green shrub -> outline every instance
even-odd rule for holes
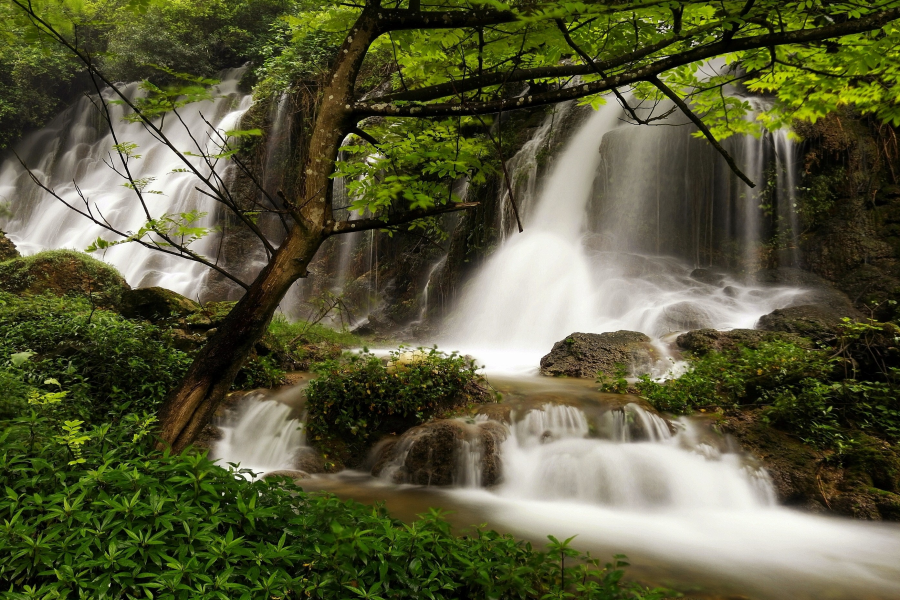
[[[269,333],[282,344],[292,347],[298,344],[313,344],[325,342],[343,347],[358,347],[362,345],[362,339],[358,336],[345,330],[335,330],[319,323],[310,323],[306,321],[289,321],[281,314],[275,316],[270,324]]]
[[[329,361],[321,364],[317,370],[319,377],[311,382],[307,388],[308,430],[313,439],[328,436],[336,436],[361,447],[375,440],[378,435],[399,432],[421,423],[448,409],[467,402],[467,393],[476,378],[476,367],[472,361],[455,353],[447,355],[434,348],[413,353],[391,352],[391,365],[386,365],[377,357],[369,353],[354,355],[345,361]]]
[[[852,441],[853,430],[859,429],[877,432],[891,439],[900,440],[900,392],[894,382],[900,381],[900,370],[890,368],[883,381],[861,381],[840,378],[845,370],[839,368],[844,360],[827,350],[807,349],[789,342],[774,341],[761,343],[756,349],[742,348],[733,352],[712,352],[691,361],[690,369],[678,378],[662,382],[653,381],[647,376],[640,377],[637,386],[639,391],[656,409],[675,414],[688,414],[694,411],[752,405],[765,407],[764,418],[794,432],[807,443],[841,450]]]
[[[24,299],[0,293],[0,366],[14,354],[33,353],[21,365],[22,381],[36,388],[48,389],[45,380],[55,379],[70,392],[69,404],[73,416],[96,421],[131,410],[154,410],[168,392],[182,377],[191,359],[184,353],[169,347],[161,330],[149,324],[129,321],[116,314],[102,310],[94,310],[86,300],[78,298],[60,298],[48,295]]]
[[[407,526],[389,517],[382,507],[370,507],[324,495],[309,495],[285,478],[248,481],[243,472],[227,471],[201,455],[186,453],[175,456],[152,451],[152,417],[127,416],[118,426],[85,428],[83,423],[58,421],[47,412],[59,400],[45,396],[34,401],[34,412],[0,431],[0,537],[0,578],[6,598],[52,598],[265,599],[274,598],[467,599],[576,597],[591,600],[662,598],[663,594],[623,583],[620,557],[605,568],[554,539],[547,555],[509,536],[479,530],[458,538],[435,510]]]

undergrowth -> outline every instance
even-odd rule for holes
[[[194,453],[174,455],[153,451],[153,417],[129,415],[113,426],[87,424],[64,415],[66,391],[32,395],[29,414],[0,426],[0,522],[2,597],[13,599],[38,598],[267,599],[271,598],[470,599],[581,598],[587,600],[660,599],[666,594],[621,581],[626,563],[618,556],[606,566],[551,537],[548,553],[537,552],[531,545],[491,531],[474,530],[459,538],[436,510],[407,525],[389,517],[381,506],[371,507],[325,495],[309,495],[287,478],[248,480],[245,472],[229,471]]]

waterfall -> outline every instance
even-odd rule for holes
[[[234,414],[217,423],[223,436],[213,447],[210,457],[219,461],[223,466],[229,463],[238,464],[257,473],[294,468],[294,461],[305,446],[305,424],[302,418],[295,416],[297,410],[283,400],[289,400],[284,395],[272,400],[260,394],[251,394],[241,402]],[[287,396],[293,395],[294,391],[288,391]]]
[[[48,126],[26,137],[15,150],[40,180],[71,202],[80,206],[76,183],[95,208],[95,214],[101,215],[121,231],[136,231],[145,223],[145,216],[133,193],[123,187],[123,180],[103,162],[109,161],[114,142],[111,134],[103,125],[91,99],[84,97],[55,118]],[[0,166],[0,200],[10,200],[13,216],[1,225],[24,254],[31,254],[45,249],[64,248],[83,250],[97,238],[114,239],[114,235],[89,221],[38,188],[14,158],[7,158]],[[123,122],[127,107],[113,104],[110,109],[120,143],[135,143],[141,158],[129,163],[135,178],[151,180],[147,188],[162,194],[146,194],[148,208],[153,217],[195,211],[207,213],[196,225],[213,228],[221,217],[218,203],[194,190],[197,182],[193,174],[173,171],[185,165],[139,124]],[[242,68],[226,71],[221,82],[212,89],[213,101],[193,104],[181,110],[186,129],[174,118],[166,118],[163,130],[178,150],[198,152],[193,137],[209,154],[219,153],[217,145],[208,139],[204,117],[220,131],[234,129],[253,99],[237,89],[243,72]],[[205,266],[150,250],[133,243],[108,249],[103,258],[117,267],[132,286],[141,287],[159,285],[194,298],[203,293],[208,270]],[[211,235],[190,246],[198,253],[215,259],[218,242],[217,236]],[[123,86],[125,95],[133,99],[143,93],[136,83]],[[107,101],[118,99],[110,89],[102,93]],[[207,168],[198,157],[192,160],[202,173]],[[219,175],[228,178],[226,161],[222,161]]]
[[[704,439],[692,421],[679,421],[677,433],[672,434],[664,420],[634,404],[608,412],[593,426],[609,438],[591,437],[588,417],[579,409],[572,406],[546,404],[542,408],[529,410],[511,430],[511,435],[502,445],[503,483],[498,491],[501,496],[526,500],[562,500],[633,509],[653,507],[675,509],[717,508],[742,509],[774,505],[774,492],[766,472],[747,463],[741,454],[728,452]]]
[[[740,273],[697,273],[694,269],[713,265],[715,256],[736,243],[744,259],[754,263],[760,240],[759,197],[732,175],[718,155],[704,141],[691,138],[689,128],[651,128],[622,125],[620,107],[612,101],[589,116],[555,159],[547,179],[533,198],[518,198],[522,206],[529,206],[524,234],[511,234],[465,287],[460,303],[449,320],[443,345],[470,352],[494,370],[533,370],[552,344],[573,332],[640,331],[657,340],[685,330],[707,327],[720,329],[752,328],[760,316],[794,302],[806,291],[787,287],[762,287],[749,283]],[[763,187],[769,136],[758,139],[749,136],[729,144],[752,177]],[[783,171],[790,172],[779,180],[785,191],[794,186],[792,149],[785,134],[773,137],[784,142],[778,158]],[[542,144],[526,144],[509,164],[531,165]],[[533,139],[543,141],[547,134],[542,126]]]

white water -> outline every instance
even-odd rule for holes
[[[97,215],[102,215],[120,231],[135,232],[145,223],[146,218],[133,192],[123,187],[123,180],[103,162],[110,159],[114,142],[89,99],[84,97],[58,116],[46,127],[30,135],[17,146],[16,151],[38,178],[72,204],[84,209],[75,189],[75,182],[81,188]],[[9,201],[14,216],[1,225],[24,255],[47,249],[68,249],[83,250],[99,237],[112,241],[116,236],[81,216],[38,188],[14,158],[10,157],[0,165],[0,202]],[[146,195],[149,211],[154,218],[197,210],[209,214],[196,224],[208,228],[218,222],[216,201],[195,191],[197,180],[193,174],[173,172],[184,164],[139,124],[122,122],[126,106],[110,106],[119,143],[135,143],[142,158],[128,162],[135,178],[155,178],[146,189],[163,193]],[[219,148],[207,136],[209,129],[203,121],[203,116],[221,131],[234,129],[253,98],[238,91],[238,83],[244,69],[234,69],[226,72],[221,83],[213,88],[214,101],[192,104],[181,109],[188,130],[169,114],[163,130],[178,150],[199,153],[190,132],[208,154],[218,154]],[[133,287],[161,286],[194,298],[201,294],[209,271],[205,266],[128,243],[108,250],[102,258],[116,266]],[[198,253],[215,260],[218,236],[212,235],[190,246]],[[124,86],[124,94],[133,98],[141,93],[136,83]],[[202,173],[209,170],[199,158],[192,158]],[[219,165],[221,177],[227,178],[226,160]],[[108,89],[103,95],[109,100],[118,100]]]
[[[598,152],[603,136],[619,125],[620,107],[611,102],[592,114],[568,142],[525,219],[525,233],[510,236],[467,286],[441,345],[473,354],[492,372],[533,372],[553,343],[576,331],[596,333],[620,330],[640,331],[658,340],[672,333],[704,327],[721,329],[752,328],[760,316],[793,302],[804,291],[792,288],[760,288],[747,285],[730,276],[724,276],[721,286],[702,283],[689,277],[693,267],[675,258],[646,256],[622,250],[597,249],[586,228],[586,211],[597,171],[603,158]],[[624,239],[640,234],[633,219],[619,223],[616,237]],[[623,176],[641,177],[634,167]],[[532,165],[529,161],[516,158],[516,164]],[[536,151],[527,144],[521,152]],[[637,195],[628,201],[643,202]]]
[[[291,390],[274,399],[253,394],[241,401],[236,414],[218,426],[223,435],[211,452],[210,458],[219,461],[223,466],[229,463],[238,464],[244,469],[251,469],[255,474],[284,469],[293,469],[298,454],[306,445],[304,420],[293,415],[298,411],[288,402],[296,399],[298,392]]]

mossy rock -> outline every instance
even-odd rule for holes
[[[30,256],[13,258],[0,263],[0,290],[19,295],[39,295],[50,293],[60,296],[76,295],[88,298],[100,308],[116,308],[120,305],[122,295],[131,288],[115,268],[84,253],[70,250],[49,250]]]
[[[14,243],[0,230],[0,262],[9,260],[20,257],[20,255]]]
[[[201,312],[201,308],[198,303],[173,291],[160,287],[150,287],[129,290],[122,295],[121,314],[125,317],[131,319],[141,319],[157,324],[172,324],[190,319]]]
[[[757,349],[761,344],[779,341],[791,343],[810,350],[816,346],[808,339],[798,334],[792,333],[764,331],[760,330],[738,329],[727,331],[721,331],[713,329],[699,329],[680,334],[675,341],[679,347],[690,352],[696,356],[702,356],[710,352],[736,352],[742,347]]]

